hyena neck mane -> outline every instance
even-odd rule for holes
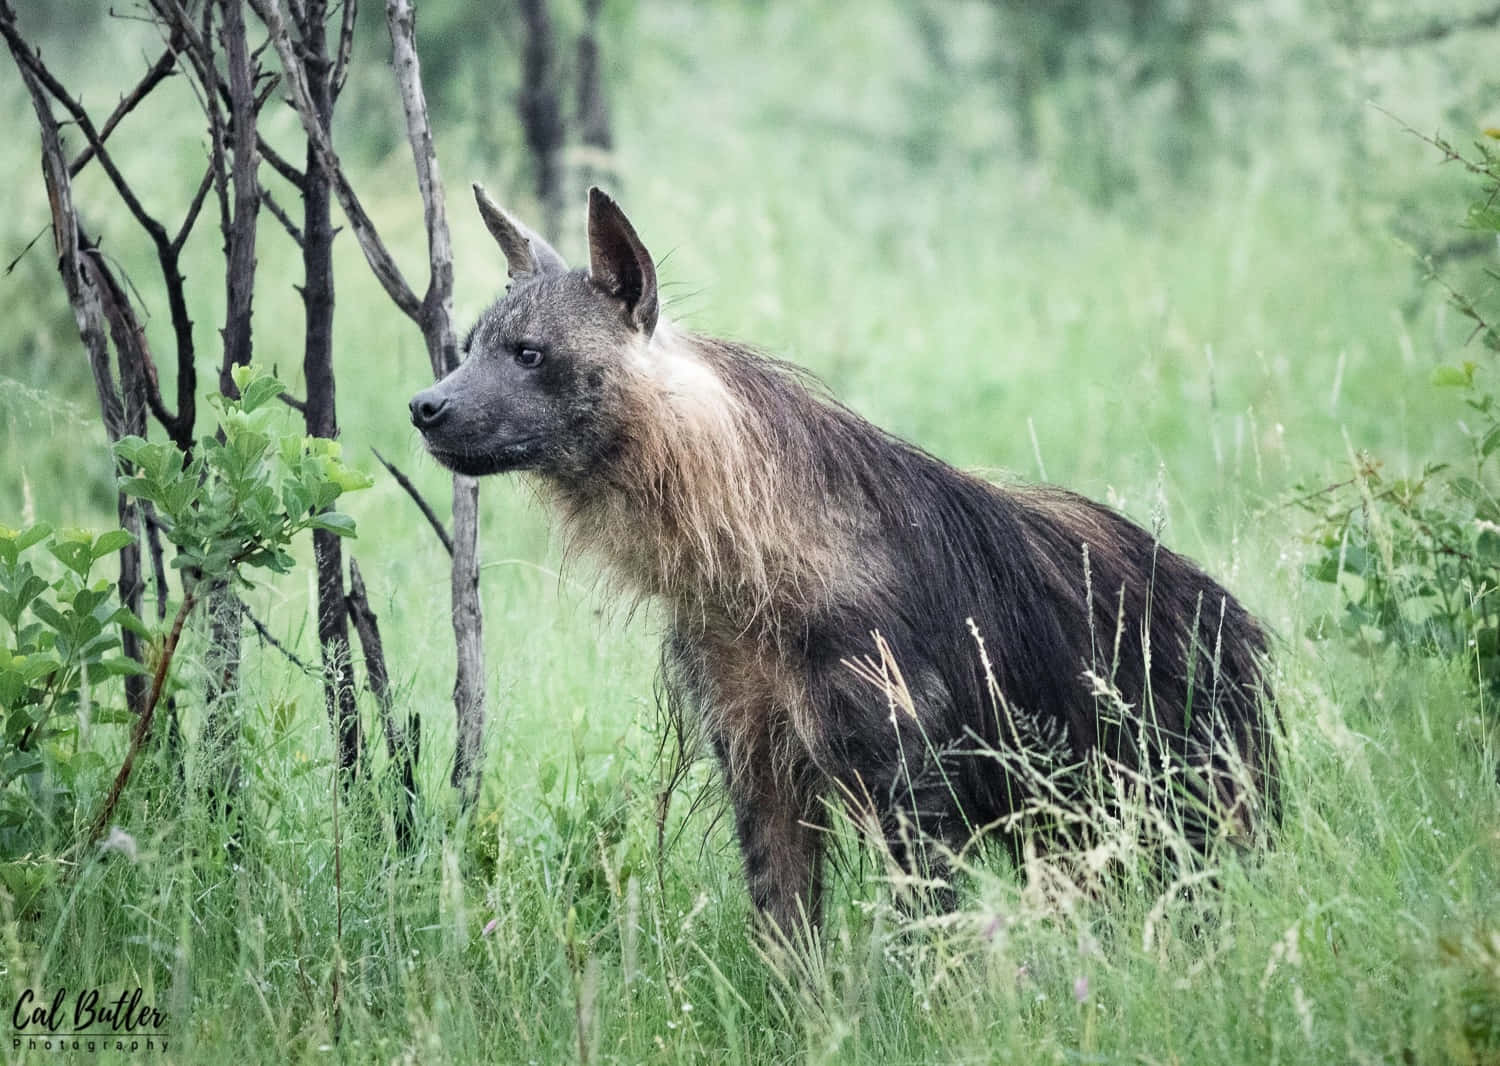
[[[840,446],[852,435],[885,436],[825,396],[820,385],[803,371],[738,344],[685,332],[662,320],[650,342],[627,354],[612,402],[619,403],[621,429],[602,467],[581,478],[549,478],[552,497],[563,517],[570,551],[598,555],[626,597],[660,597],[677,620],[745,630],[775,628],[852,593],[861,579],[856,536],[869,519],[841,466]]]

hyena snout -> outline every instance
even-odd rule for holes
[[[451,413],[452,405],[447,397],[437,393],[436,388],[429,388],[415,395],[409,402],[409,408],[413,425],[424,433],[439,426]]]

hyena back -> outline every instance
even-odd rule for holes
[[[590,190],[588,270],[570,270],[548,245],[475,190],[482,216],[506,256],[512,285],[471,331],[460,368],[411,400],[412,417],[439,462],[470,475],[526,470],[561,516],[571,548],[595,553],[626,593],[660,600],[669,620],[664,677],[674,698],[693,708],[722,764],[755,908],[784,932],[817,920],[827,813],[837,803],[885,838],[897,863],[914,874],[942,875],[942,856],[983,832],[1017,846],[1037,809],[1082,802],[1079,781],[1092,775],[1137,781],[1139,795],[1200,852],[1222,839],[1246,840],[1278,809],[1264,630],[1217,582],[1116,512],[1059,488],[993,485],[955,469],[843,408],[800,371],[743,346],[682,331],[660,316],[654,265],[631,224],[607,195]]]

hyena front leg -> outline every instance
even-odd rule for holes
[[[729,792],[751,900],[768,930],[795,941],[800,930],[817,927],[821,913],[824,814],[819,777],[810,760],[800,759],[787,766],[784,753],[779,761],[768,734],[755,737],[735,736],[732,749],[724,736],[715,739]]]

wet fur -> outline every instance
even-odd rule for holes
[[[1051,770],[1083,765],[1093,753],[1149,779],[1167,761],[1202,774],[1180,820],[1192,843],[1204,849],[1219,835],[1248,838],[1265,803],[1272,754],[1263,714],[1265,633],[1221,586],[1118,513],[1058,488],[993,485],[956,470],[826,398],[799,372],[744,347],[709,338],[658,332],[659,353],[621,391],[630,416],[609,476],[550,485],[574,545],[599,555],[638,592],[662,598],[673,622],[667,658],[668,684],[700,718],[725,770],[754,901],[782,924],[816,916],[824,800],[843,799],[874,819],[905,866],[930,868],[941,860],[925,843],[961,847],[974,827],[999,826],[1039,801],[1036,777],[974,751],[1015,749],[1027,737],[1053,738]],[[917,716],[892,713],[887,698],[849,666],[873,652],[877,630],[903,674]],[[678,363],[701,367],[691,393],[670,386]],[[1112,699],[1099,695],[1084,671],[1113,687]],[[983,640],[994,676],[987,678],[974,632]],[[1188,722],[1189,661],[1197,711]]]

